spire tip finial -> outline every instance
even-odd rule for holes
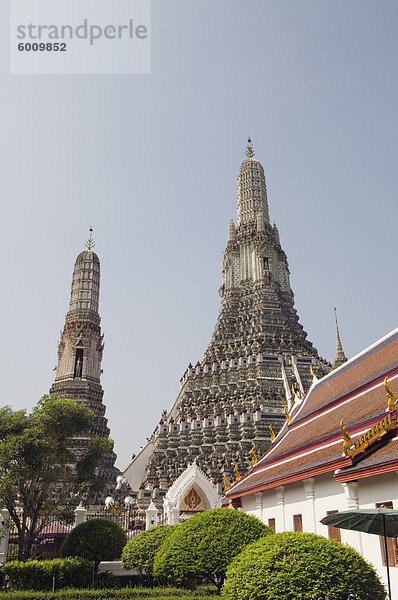
[[[253,149],[252,142],[252,141],[249,135],[247,142],[247,145],[245,153],[248,158],[252,158],[254,155],[255,154]]]
[[[86,248],[90,253],[95,245],[95,243],[92,236],[93,230],[91,226],[89,229],[89,237],[85,244]]]
[[[337,312],[336,307],[334,307],[334,311],[336,327],[337,346],[336,357],[332,368],[336,368],[342,364],[347,361],[347,359],[344,353],[340,337],[337,316]]]

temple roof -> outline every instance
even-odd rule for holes
[[[321,379],[314,381],[303,401],[296,403],[291,412],[291,422],[285,423],[269,450],[251,470],[226,493],[227,498],[235,498],[323,473],[336,471],[336,479],[349,480],[363,473],[369,474],[371,469],[394,470],[398,465],[398,441],[395,437],[395,428],[353,457],[344,455],[342,432],[340,425],[342,419],[352,442],[356,441],[378,423],[394,412],[391,405],[386,413],[388,401],[384,380],[388,377],[388,385],[394,394],[398,394],[398,328]]]

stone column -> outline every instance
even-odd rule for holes
[[[164,515],[167,516],[167,523],[171,525],[175,524],[179,524],[179,519],[180,513],[179,509],[175,507],[173,503],[164,499]]]
[[[171,519],[170,524],[176,525],[174,524],[179,524],[180,511],[179,508],[172,508],[171,513]]]
[[[285,505],[285,487],[283,486],[279,486],[275,488],[277,503],[277,504],[281,506],[282,512],[282,524],[283,526],[282,531],[286,531],[286,526]]]
[[[359,504],[358,481],[352,481],[341,484],[344,490],[346,498],[347,504],[348,509],[354,509],[359,508]],[[363,554],[362,533],[355,531],[348,531],[348,530],[344,532],[347,542],[355,548],[358,549],[361,554]]]
[[[87,518],[87,510],[83,507],[84,506],[80,503],[78,507],[76,508],[74,512],[75,516],[75,522],[74,526],[80,525],[80,524],[85,522]]]
[[[152,501],[146,510],[146,530],[150,530],[149,529],[157,526],[158,522],[158,510],[155,505],[153,501]]]
[[[255,494],[256,507],[258,511],[259,512],[258,517],[262,522],[263,520],[263,492],[259,492]]]
[[[313,527],[312,532],[317,533],[317,527],[315,507],[315,479],[312,477],[303,480],[306,498],[310,501],[311,505],[311,512],[313,520]]]
[[[1,512],[1,529],[2,535],[0,539],[0,564],[4,564],[6,562],[7,558],[8,549],[9,533],[10,517],[9,512],[5,507]]]
[[[352,481],[350,482],[342,483],[345,492],[348,509],[352,509],[359,508],[358,485],[358,481]]]

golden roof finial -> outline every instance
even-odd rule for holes
[[[230,484],[227,478],[225,473],[223,474],[224,484],[224,493],[228,492],[230,488]]]
[[[287,407],[285,404],[284,409],[284,410],[286,417],[287,424],[289,424],[291,420],[291,418]]]
[[[256,457],[254,446],[251,449],[252,462],[252,466],[253,466],[258,462],[257,455]]]
[[[89,237],[85,244],[86,247],[89,252],[91,252],[95,245],[92,235],[93,230],[92,227],[90,227],[89,232]]]
[[[319,381],[319,380],[315,373],[314,372],[312,363],[310,363],[310,372],[312,376],[313,380],[312,383],[315,383]]]
[[[388,406],[387,410],[390,411],[395,409],[395,404],[397,401],[397,399],[389,387],[387,383],[387,376],[384,380],[384,384],[386,391],[386,392],[388,399]]]
[[[249,135],[247,142],[248,142],[247,145],[245,153],[248,158],[250,158],[254,157],[254,152],[252,144],[252,141]]]
[[[292,381],[292,386],[291,386],[293,397],[294,399],[296,395],[295,387],[294,389],[294,384]]]
[[[241,478],[241,477],[239,473],[237,465],[235,464],[234,470],[235,472],[235,481],[238,482]]]
[[[270,435],[270,439],[271,443],[273,442],[276,436],[272,426],[272,424],[269,424]]]
[[[345,455],[349,454],[346,452],[350,449],[353,444],[352,438],[349,435],[344,425],[344,421],[342,419],[340,422],[340,427],[342,432],[343,442],[343,450]]]
[[[335,360],[333,364],[333,369],[334,369],[340,366],[347,361],[347,359],[344,353],[340,337],[338,324],[336,307],[334,307],[334,311],[336,327],[337,343],[337,347]]]

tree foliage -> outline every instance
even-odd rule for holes
[[[110,519],[101,518],[97,519],[91,519],[75,527],[68,535],[61,546],[60,553],[62,557],[74,557],[85,558],[94,562],[97,568],[101,561],[111,561],[120,559],[123,549],[127,542],[127,537],[123,529],[116,523]]]
[[[18,532],[19,542],[19,560],[27,559],[31,554],[33,545],[40,531],[54,519],[71,522],[77,494],[83,494],[87,497],[98,492],[103,486],[105,482],[96,475],[96,468],[106,453],[111,451],[113,442],[106,438],[91,438],[86,451],[73,468],[76,459],[69,448],[71,438],[86,434],[94,424],[94,413],[87,407],[72,400],[58,399],[54,396],[44,396],[29,414],[24,410],[13,411],[8,405],[0,409],[0,500],[3,506],[7,508]]]
[[[153,572],[155,578],[168,578],[173,583],[186,586],[194,586],[206,577],[220,589],[223,583],[227,566],[235,556],[241,552],[244,547],[261,537],[273,533],[272,529],[266,526],[256,518],[239,511],[224,509],[216,509],[197,514],[178,526],[162,545],[156,555]]]
[[[156,553],[164,542],[173,532],[180,525],[159,525],[155,527],[143,532],[129,540],[123,550],[122,557],[122,564],[125,569],[136,569],[142,575],[153,576],[153,567]]]
[[[225,583],[222,590],[222,599],[227,600],[304,600],[346,600],[349,595],[362,600],[385,600],[385,590],[372,566],[357,552],[353,548],[314,534],[286,532],[260,539],[244,549],[242,553],[234,559],[228,568]]]

